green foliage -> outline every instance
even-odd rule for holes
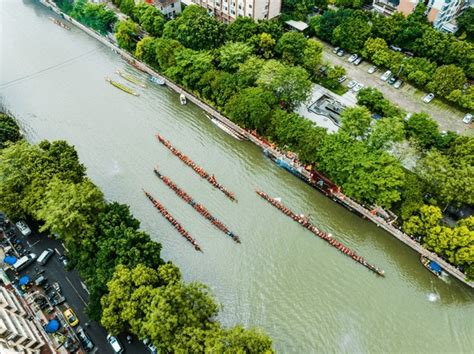
[[[164,72],[167,76],[188,88],[195,89],[199,81],[204,74],[214,68],[213,61],[214,59],[210,52],[204,51],[196,51],[189,49],[183,49],[177,53],[175,58],[176,62],[175,66],[169,68]]]
[[[304,49],[302,66],[309,72],[312,77],[315,76],[322,61],[323,49],[323,44],[320,42],[313,39],[307,40],[306,48]]]
[[[347,134],[353,138],[363,138],[367,133],[372,120],[370,113],[365,107],[355,106],[357,107],[347,108],[342,112],[341,116],[341,131]]]
[[[299,65],[303,64],[304,60],[304,52],[307,46],[307,41],[305,37],[302,33],[294,31],[289,31],[284,34],[277,42],[276,51],[281,57],[284,62],[288,64]]]
[[[225,36],[225,26],[213,17],[209,16],[206,9],[195,5],[191,5],[186,7],[180,16],[176,19],[166,23],[163,34],[164,38],[175,39],[179,41],[183,45],[188,48],[195,50],[206,50],[216,48],[223,43]]]
[[[468,40],[473,41],[474,41],[474,8],[472,7],[467,8],[469,9],[464,10],[464,11],[456,20],[456,22],[458,26],[457,35],[465,36]]]
[[[155,39],[155,53],[156,57],[155,59],[158,65],[161,70],[166,70],[176,65],[176,57],[184,48],[178,41],[170,39],[163,38]]]
[[[253,51],[253,49],[250,45],[240,42],[228,42],[223,46],[219,48],[219,53],[218,57],[219,59],[219,67],[229,72],[236,71],[241,63],[245,62],[249,58]]]
[[[88,2],[85,0],[76,0],[74,4],[70,11],[70,15],[76,19],[83,24],[96,30],[102,34],[106,34],[107,32],[112,31],[114,25],[117,20],[115,13],[107,8],[104,4],[96,4]]]
[[[199,90],[201,97],[208,101],[213,102],[217,105],[218,108],[222,109],[232,96],[236,94],[242,88],[240,85],[238,76],[233,74],[217,70],[210,70],[202,76],[197,85],[197,89]]]
[[[158,64],[156,60],[156,42],[154,38],[147,36],[138,42],[136,46],[135,55],[139,60],[141,60],[154,67],[158,67]]]
[[[284,0],[282,10],[283,14],[281,15],[285,18],[299,20],[304,21],[308,15],[316,4],[316,0]],[[327,6],[327,0],[322,1],[320,0],[318,2],[318,6]]]
[[[404,124],[402,119],[398,117],[390,117],[388,118],[384,118],[376,121],[372,128],[368,141],[369,145],[375,149],[387,150],[395,143],[403,141],[405,135],[404,128]]]
[[[256,57],[250,57],[248,60],[239,66],[238,77],[243,86],[254,86],[256,83],[261,71],[265,65],[266,61],[260,58]]]
[[[392,104],[389,100],[385,99],[382,93],[375,88],[369,87],[360,90],[357,95],[357,103],[366,107],[373,113],[379,114],[383,117],[391,117],[402,116],[401,110],[396,106]]]
[[[276,42],[270,34],[264,32],[257,35],[255,35],[251,38],[250,42],[253,46],[255,50],[256,54],[266,59],[272,58],[274,54],[273,52]]]
[[[7,146],[8,143],[13,143],[21,139],[21,134],[18,126],[14,119],[8,115],[4,113],[0,113],[0,150]]]
[[[356,10],[346,19],[334,29],[332,36],[333,42],[352,52],[358,52],[363,48],[365,43],[370,36],[372,30],[368,20],[368,16],[363,12],[359,10]]]
[[[148,32],[151,36],[158,37],[162,35],[166,20],[164,16],[158,8],[154,6],[145,3],[141,3],[134,8],[133,12],[133,16],[138,22],[143,29]]]
[[[414,113],[406,122],[405,130],[408,138],[412,138],[423,148],[428,149],[435,145],[436,142],[439,135],[438,125],[428,114],[424,113]]]
[[[233,96],[225,106],[225,110],[232,121],[243,126],[244,127],[257,130],[262,133],[266,131],[270,123],[272,109],[276,102],[271,92],[268,91],[260,87],[251,87],[245,89]]]
[[[121,21],[117,24],[116,29],[116,37],[118,45],[122,48],[130,52],[134,52],[138,41],[139,26],[134,22],[130,20]]]
[[[303,68],[299,67],[289,66],[275,60],[267,60],[264,65],[257,80],[257,84],[274,93],[275,97],[288,109],[292,109],[296,107],[307,99],[310,93],[312,85],[308,77],[308,73]]]
[[[227,39],[233,42],[245,42],[254,36],[258,34],[258,25],[252,18],[239,16],[232,22],[227,27],[226,31]]]
[[[466,82],[466,77],[462,69],[454,65],[444,65],[437,68],[435,72],[431,82],[427,86],[429,90],[443,97],[447,96],[453,91],[457,89],[461,89]]]

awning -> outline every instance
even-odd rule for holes
[[[13,256],[6,256],[3,261],[4,261],[4,263],[11,265],[15,264],[17,260],[17,258]]]
[[[438,273],[441,273],[442,269],[440,265],[437,263],[433,261],[430,261],[429,267],[434,271]]]
[[[45,331],[48,333],[53,333],[57,331],[60,327],[60,323],[56,319],[52,319],[45,327]]]
[[[25,285],[30,281],[28,280],[30,280],[28,276],[24,275],[26,276],[24,276],[20,278],[18,283],[20,286]]]
[[[287,25],[297,30],[302,32],[302,31],[306,30],[309,26],[305,22],[299,21],[290,20],[285,22]]]

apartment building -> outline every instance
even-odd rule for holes
[[[244,16],[249,17],[255,20],[266,19],[270,19],[280,15],[282,0],[185,0],[184,4],[196,4],[207,9],[210,13],[226,23],[231,22],[240,16]]]
[[[175,18],[182,11],[181,6],[181,0],[135,0],[136,3],[140,2],[144,2],[154,6],[160,10],[167,18]]]
[[[28,354],[39,353],[45,345],[44,339],[40,333],[33,320],[29,318],[29,314],[25,310],[19,299],[16,295],[13,290],[8,290],[5,286],[0,286],[0,353],[23,353]]]
[[[456,18],[466,9],[474,5],[474,0],[423,0],[427,7],[427,16],[429,21],[432,22],[434,27],[443,31],[454,33],[457,29],[455,22]],[[396,11],[402,12],[406,15],[410,14],[422,0],[374,0],[373,5],[374,9],[379,12],[384,14],[389,15]]]

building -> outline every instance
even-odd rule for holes
[[[215,16],[225,22],[231,22],[240,16],[250,17],[255,20],[267,19],[271,19],[280,15],[282,0],[186,0],[184,4],[196,4],[207,9],[209,13]]]
[[[179,0],[140,0],[135,2],[144,2],[154,6],[160,10],[167,18],[175,18],[182,11],[181,6],[181,1]]]
[[[427,16],[429,21],[432,22],[434,27],[443,31],[454,33],[457,29],[455,22],[456,18],[467,8],[474,6],[474,0],[428,0],[424,1],[427,7]],[[373,6],[375,10],[383,14],[390,15],[397,11],[401,12],[406,15],[410,14],[421,0],[373,0]]]
[[[3,286],[0,286],[0,353],[40,353],[46,343],[37,326],[35,321],[32,320],[13,290],[10,290]]]

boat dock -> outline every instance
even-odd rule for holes
[[[164,206],[155,199],[147,192],[143,190],[144,193],[154,206],[173,226],[184,238],[193,245],[196,251],[198,251],[202,252],[201,248],[197,243],[181,225],[177,220],[172,217],[170,213],[164,208]]]
[[[237,234],[229,230],[226,225],[213,216],[211,214],[203,205],[199,203],[188,194],[177,186],[171,179],[165,176],[159,172],[156,167],[154,170],[155,175],[161,180],[182,199],[188,204],[192,206],[195,210],[205,218],[210,221],[213,225],[225,234],[233,239],[235,242],[240,243],[240,239]]]
[[[468,281],[463,273],[456,268],[422,246],[383,218],[373,214],[366,208],[344,195],[336,185],[316,170],[310,172],[306,170],[304,165],[287,158],[285,154],[276,149],[255,134],[247,131],[243,129],[228,119],[218,111],[202,101],[197,97],[183,88],[158,73],[147,65],[139,61],[130,54],[116,45],[110,38],[102,36],[97,32],[83,25],[60,10],[55,4],[45,0],[38,0],[44,5],[67,20],[78,28],[99,41],[116,53],[136,63],[136,67],[142,71],[158,78],[162,79],[167,86],[179,94],[184,94],[189,103],[190,101],[207,113],[227,126],[236,131],[261,148],[269,156],[273,156],[275,162],[279,158],[281,162],[280,166],[285,163],[290,168],[290,172],[306,182],[349,210],[358,214],[374,223],[405,244],[420,254],[436,262],[442,266],[444,270],[468,286],[474,289],[474,281]]]
[[[222,185],[218,183],[215,177],[207,172],[179,150],[174,147],[170,142],[160,135],[156,134],[157,139],[176,156],[195,171],[201,178],[206,179],[209,183],[222,192],[230,199],[233,201],[236,201],[234,194],[227,189]]]
[[[265,193],[261,191],[257,190],[256,193],[275,207],[283,213],[291,218],[307,229],[315,235],[327,242],[341,252],[354,260],[378,275],[384,276],[384,271],[368,263],[365,259],[336,240],[331,235],[320,230],[315,226],[306,218],[298,215],[293,212],[288,208],[278,201],[270,197]]]

